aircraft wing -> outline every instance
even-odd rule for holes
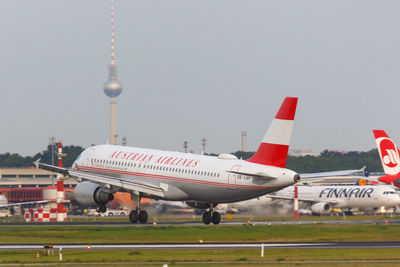
[[[292,200],[294,200],[294,196],[281,195],[277,194],[268,194],[264,196],[274,199]],[[314,200],[316,199],[300,198],[299,196],[298,200],[300,201],[307,202],[317,203],[318,201]],[[336,204],[340,202],[335,200],[330,200],[328,201],[322,201],[325,203]]]
[[[58,173],[61,173],[80,180],[87,180],[101,184],[110,185],[132,191],[137,191],[146,194],[164,197],[164,190],[154,185],[145,183],[140,181],[134,181],[121,179],[105,175],[95,174],[88,173],[77,170],[68,170],[67,168],[63,168],[47,164],[41,163],[39,158],[38,160],[34,162],[34,166],[37,168],[43,169]]]
[[[161,197],[164,197],[164,190],[161,188],[154,185],[150,184],[140,181],[135,181],[122,179],[105,175],[96,174],[88,173],[77,170],[69,170],[69,175],[74,178],[77,178],[81,180],[87,180],[101,184],[111,185],[117,187],[132,191],[137,191],[146,194],[153,195]]]
[[[51,165],[43,163],[40,162],[40,158],[34,162],[33,165],[37,168],[43,169],[57,173],[61,173],[65,175],[69,175],[69,172],[67,168],[64,168]]]
[[[301,180],[302,181],[304,181],[306,179],[310,179],[310,181],[317,181],[312,179],[324,177],[339,176],[345,176],[360,172],[364,173],[366,166],[364,166],[364,167],[358,170],[346,170],[334,171],[326,172],[312,173],[308,173],[300,174]],[[350,177],[353,178],[355,177]]]
[[[31,204],[37,204],[46,203],[50,201],[44,200],[41,201],[36,201],[24,202],[14,203],[2,204],[1,203],[0,208],[16,206],[19,206]]]

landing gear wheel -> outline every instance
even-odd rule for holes
[[[96,209],[97,212],[101,213],[105,213],[107,209],[106,206],[98,206]]]
[[[144,210],[140,210],[139,215],[139,221],[140,223],[145,224],[146,223],[148,219],[148,215],[146,211]]]
[[[216,225],[220,223],[221,219],[221,217],[220,213],[216,212],[213,212],[212,217],[211,215],[211,219],[212,223]]]
[[[207,211],[203,213],[202,218],[203,223],[207,225],[211,223],[211,213],[208,211]]]
[[[132,210],[129,215],[129,219],[131,223],[137,223],[138,219],[139,219],[139,215],[137,210]]]

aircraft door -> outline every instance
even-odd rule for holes
[[[237,176],[239,174],[233,173],[229,173],[228,179],[228,183],[231,184],[236,184]],[[231,171],[233,171],[237,172],[241,166],[242,165],[234,165],[233,167],[232,165]]]

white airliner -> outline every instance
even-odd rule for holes
[[[0,195],[0,208],[6,208],[15,206],[19,206],[33,204],[41,204],[49,202],[47,200],[37,201],[22,202],[14,203],[9,203],[7,197],[3,195]]]
[[[210,209],[203,214],[202,220],[206,224],[218,224],[221,218],[220,214],[213,209],[219,203],[230,203],[254,198],[280,190],[299,181],[301,177],[295,172],[285,168],[298,98],[286,97],[282,104],[257,151],[251,159],[241,160],[230,154],[222,154],[217,157],[175,152],[111,145],[103,145],[91,147],[82,152],[73,164],[71,169],[61,168],[41,163],[35,162],[37,167],[68,175],[80,181],[74,192],[76,200],[83,205],[92,206],[97,206],[98,211],[105,212],[107,202],[113,199],[113,193],[120,191],[130,192],[137,208],[129,214],[129,218],[132,223],[147,223],[148,213],[140,208],[140,201],[143,196],[155,199],[174,201],[185,201],[189,206],[202,209]],[[313,176],[318,177],[325,175],[320,173]]]
[[[392,187],[387,185],[362,186],[356,185],[352,186],[340,185],[331,185],[327,186],[298,186],[298,200],[301,201],[313,203],[311,207],[312,212],[316,214],[329,214],[333,208],[365,208],[369,209],[383,207],[394,207],[400,204],[400,197]],[[266,196],[269,197],[279,199],[294,199],[294,187],[292,186]]]

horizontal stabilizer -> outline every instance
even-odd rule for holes
[[[269,180],[278,179],[275,177],[273,177],[265,173],[260,172],[254,173],[248,172],[232,171],[226,171],[229,173],[239,174],[240,175],[253,176],[253,177],[265,180]]]

